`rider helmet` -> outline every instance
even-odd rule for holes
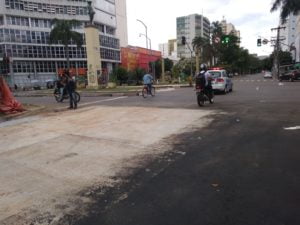
[[[200,65],[200,69],[206,71],[207,69],[207,65],[203,63],[203,64]]]

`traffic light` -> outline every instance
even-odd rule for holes
[[[226,35],[222,37],[222,39],[221,43],[224,44],[228,44],[230,41],[230,37]]]
[[[259,48],[262,44],[261,38],[258,38],[257,41],[257,45]]]
[[[181,44],[184,45],[186,44],[186,37],[184,36],[180,37],[183,38],[181,40]]]

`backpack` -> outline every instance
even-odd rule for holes
[[[205,87],[206,82],[205,75],[205,71],[201,71],[196,77],[196,80],[195,78],[196,85],[203,87]]]

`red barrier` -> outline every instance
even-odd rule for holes
[[[18,102],[12,94],[8,86],[3,78],[4,77],[0,77],[0,112],[1,112],[5,114],[11,114],[24,111],[24,109],[22,105]]]

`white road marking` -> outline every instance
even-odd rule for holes
[[[260,88],[258,87],[256,87],[256,89],[258,92]]]
[[[284,128],[284,130],[300,130],[300,126],[294,126],[296,127],[292,127]]]
[[[282,83],[278,83],[279,86],[284,86],[284,84]]]
[[[163,89],[157,90],[157,92],[163,92],[172,91],[176,89],[174,88],[167,88]]]

